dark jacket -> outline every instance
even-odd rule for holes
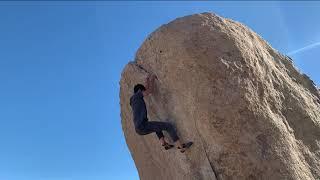
[[[131,96],[130,101],[130,105],[132,109],[133,115],[133,119],[136,130],[141,128],[141,127],[146,120],[147,122],[147,112],[146,105],[144,100],[142,91],[141,90],[137,90],[139,91],[135,93],[135,94]]]

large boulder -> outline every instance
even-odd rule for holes
[[[134,61],[127,64],[122,73],[120,84],[120,97],[122,125],[127,144],[142,180],[181,180],[216,179],[220,180],[235,179],[269,179],[279,180],[286,179],[295,180],[320,179],[320,96],[318,90],[310,79],[295,68],[290,58],[279,53],[258,35],[247,27],[237,22],[209,13],[202,13],[179,18],[162,26],[150,35],[138,50]],[[144,83],[147,74],[152,72],[157,75],[155,90],[154,94],[145,98],[148,110],[148,119],[156,121],[168,121],[174,124],[182,140],[192,140],[195,145],[183,154],[176,150],[165,151],[154,134],[144,136],[140,136],[135,133],[129,101],[130,97],[133,93],[133,86],[138,83]]]

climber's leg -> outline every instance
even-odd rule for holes
[[[164,130],[168,129],[167,124],[169,123],[155,122],[146,122],[138,129],[136,129],[136,132],[140,135],[146,135],[155,132],[160,141],[162,146],[167,150],[173,148],[171,147],[175,147],[174,146],[170,144],[165,141],[164,136],[162,132],[162,130]],[[170,123],[169,125],[171,125]]]
[[[155,128],[148,125],[146,124],[149,122],[145,122],[139,129],[136,129],[136,132],[140,135],[146,135],[152,133],[154,133],[155,132],[157,136],[162,143],[163,144],[165,143],[164,136],[161,130],[158,129],[160,128]]]
[[[143,124],[142,129],[139,129],[138,134],[143,135],[149,134],[155,131],[161,143],[165,148],[165,149],[169,149],[173,147],[173,145],[171,145],[165,142],[163,133],[161,132],[164,130],[168,132],[178,149],[183,153],[187,149],[193,144],[193,142],[183,143],[181,143],[173,126],[172,125],[172,124],[166,122],[148,121]]]
[[[153,121],[149,121],[144,124],[144,129],[147,131],[151,131],[156,132],[157,135],[159,139],[163,137],[163,135],[162,131],[164,130],[168,132],[174,143],[175,142],[180,139],[179,138],[172,124],[171,124],[167,122],[161,122]]]
[[[164,135],[161,130],[159,131],[157,131],[155,132],[160,141],[162,140],[160,139],[164,139]]]

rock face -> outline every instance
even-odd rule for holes
[[[280,54],[269,45],[262,38],[247,27],[237,22],[209,13],[204,13],[179,18],[162,26],[150,35],[138,50],[135,61],[127,64],[122,73],[120,84],[120,98],[122,125],[127,144],[142,180],[193,180],[262,179],[271,180],[290,179],[295,180],[320,179],[320,95],[314,84],[306,75],[300,74],[293,65],[290,58]],[[133,86],[138,83],[143,83],[149,71],[157,75],[154,95],[144,98],[147,104],[149,120],[173,122],[182,140],[192,140],[195,144],[190,150],[183,154],[176,150],[165,151],[161,146],[155,134],[140,136],[135,133],[129,99],[133,92]]]

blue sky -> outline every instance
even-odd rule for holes
[[[131,180],[138,179],[138,174],[125,142],[120,123],[119,90],[120,75],[124,66],[133,59],[136,51],[148,34],[161,25],[181,16],[208,11],[242,22],[258,33],[280,52],[291,55],[299,69],[310,76],[320,86],[319,58],[320,54],[320,2],[314,2],[151,2],[0,2],[0,128],[0,180],[103,180],[108,179]]]

